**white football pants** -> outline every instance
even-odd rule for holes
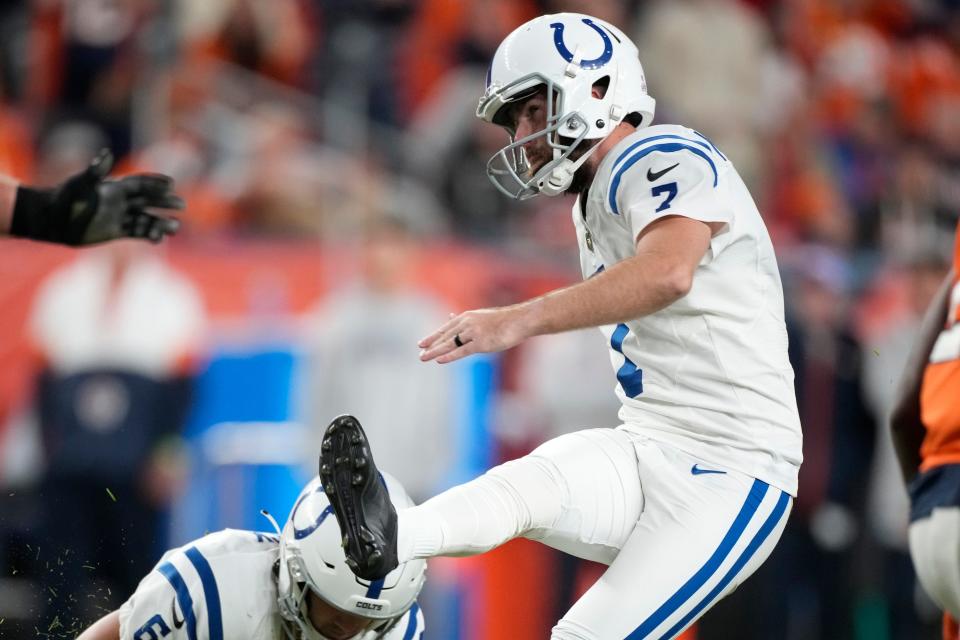
[[[552,630],[552,640],[673,639],[756,570],[778,542],[793,503],[789,494],[738,472],[706,463],[663,443],[619,429],[593,429],[568,434],[549,441],[525,457],[498,466],[476,479],[399,513],[398,546],[401,561],[416,557],[471,555],[484,552],[518,536],[533,539],[579,557],[608,564],[608,569]]]
[[[910,551],[918,578],[925,591],[942,609],[950,614],[956,619],[960,619],[960,507],[938,507],[927,517],[914,521],[909,528],[909,543]]]

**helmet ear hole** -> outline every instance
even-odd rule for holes
[[[596,81],[592,85],[592,94],[595,99],[603,99],[607,92],[611,79],[609,75],[606,75]]]
[[[637,112],[633,112],[628,114],[624,117],[623,121],[628,123],[636,128],[640,127],[643,121],[643,115]]]

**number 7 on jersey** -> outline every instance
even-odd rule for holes
[[[676,182],[671,182],[665,184],[654,186],[652,190],[652,196],[655,197],[667,192],[667,197],[655,211],[658,212],[669,208],[672,201],[676,196],[678,192],[678,187]]]

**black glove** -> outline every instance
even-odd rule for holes
[[[113,156],[106,148],[94,159],[86,170],[69,178],[56,188],[48,189],[22,186],[18,188],[11,227],[11,235],[73,246],[90,245],[125,237],[142,238],[156,243],[177,231],[180,224],[178,219],[149,213],[148,208],[171,209],[184,209],[184,201],[173,192],[173,178],[160,174],[137,174],[114,180],[103,180],[113,165]]]

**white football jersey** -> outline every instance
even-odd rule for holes
[[[280,640],[285,637],[277,604],[277,588],[273,568],[279,554],[279,537],[274,534],[226,529],[167,552],[156,566],[140,583],[136,591],[120,608],[120,639],[128,640]],[[419,640],[424,628],[423,614],[415,603],[404,617],[384,633],[368,632],[362,638],[389,640]]]
[[[622,403],[620,417],[628,428],[667,442],[708,462],[745,473],[795,495],[802,440],[793,383],[793,371],[788,359],[782,286],[772,244],[755,203],[731,162],[703,136],[689,128],[673,125],[658,125],[639,130],[618,143],[602,160],[582,210],[579,198],[572,209],[585,279],[635,254],[635,240],[646,226],[663,216],[678,215],[708,222],[724,223],[696,271],[688,295],[656,313],[601,330],[607,341],[618,382],[616,391]]]

